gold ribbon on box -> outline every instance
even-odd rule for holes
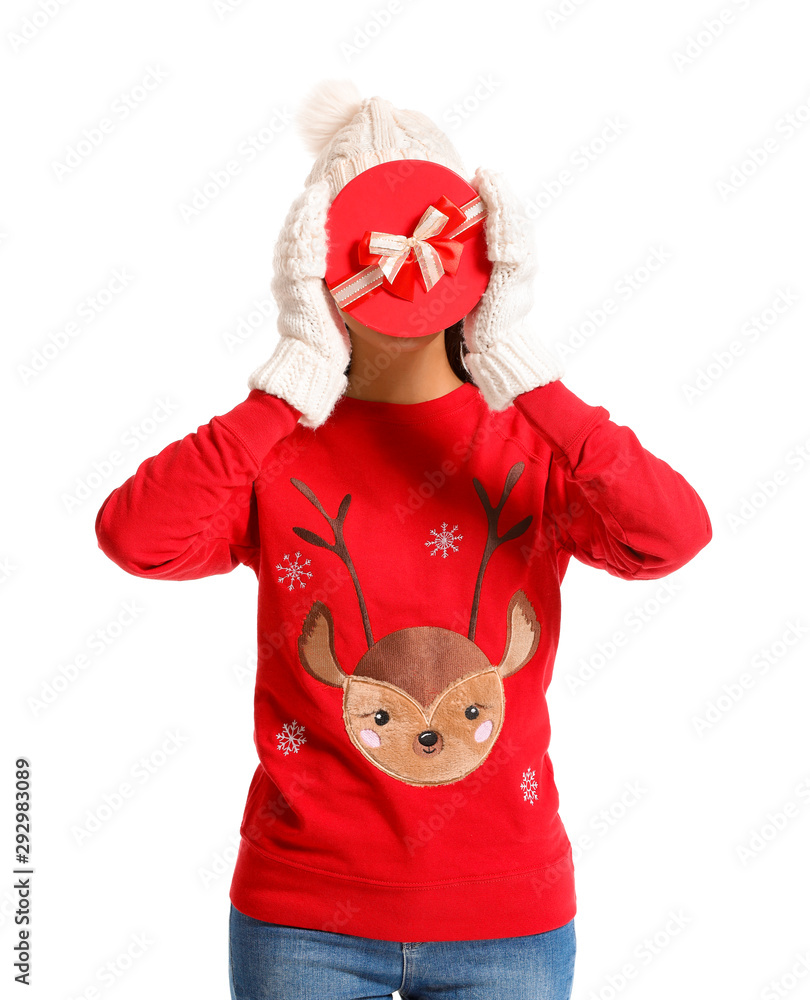
[[[346,311],[377,289],[384,288],[401,298],[413,301],[416,273],[420,275],[426,291],[430,291],[445,273],[455,275],[461,259],[464,242],[483,221],[487,214],[482,200],[478,195],[460,207],[442,194],[434,203],[428,206],[410,236],[367,230],[358,246],[358,258],[365,267],[345,280],[328,286],[339,307]]]

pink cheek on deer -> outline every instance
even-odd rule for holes
[[[366,729],[360,732],[360,736],[363,742],[368,746],[372,748],[377,748],[382,744],[379,735],[374,730]]]
[[[475,740],[480,743],[488,739],[491,734],[493,727],[492,720],[487,720],[479,726],[475,733]]]

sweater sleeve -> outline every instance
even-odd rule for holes
[[[712,528],[708,513],[698,494],[679,472],[644,448],[630,428],[614,423],[605,407],[588,405],[558,380],[517,395],[514,404],[552,451],[547,492],[548,514],[558,527],[561,542],[579,561],[625,579],[655,579],[669,574],[687,563],[712,539]]]
[[[301,413],[284,400],[260,389],[252,389],[247,397],[229,411],[216,417],[142,462],[133,474],[105,499],[94,520],[98,546],[116,564],[132,575],[169,580],[187,580],[229,572],[241,563],[255,566],[259,545],[253,484],[273,446],[295,428]]]

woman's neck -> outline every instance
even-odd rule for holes
[[[354,398],[405,404],[422,402],[442,396],[463,384],[450,366],[445,347],[444,331],[421,338],[402,338],[381,335],[372,343],[349,330],[352,344],[351,364],[346,395]]]

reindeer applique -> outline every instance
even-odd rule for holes
[[[510,468],[499,503],[493,507],[479,479],[472,479],[487,516],[488,534],[475,586],[468,636],[442,627],[422,626],[399,629],[374,642],[365,600],[344,537],[344,525],[352,495],[344,495],[335,518],[330,518],[311,489],[298,478],[290,481],[318,510],[333,529],[334,545],[302,526],[292,530],[304,540],[338,554],[348,569],[359,601],[368,648],[350,675],[338,664],[334,642],[335,629],[332,614],[323,602],[315,601],[306,616],[298,642],[299,660],[308,673],[324,684],[343,689],[343,721],[349,738],[367,760],[394,778],[417,787],[452,783],[468,775],[486,759],[499,735],[504,718],[505,698],[503,680],[520,670],[536,652],[541,628],[530,600],[521,589],[515,592],[508,603],[506,644],[499,664],[493,665],[474,641],[481,587],[486,566],[497,546],[522,535],[533,519],[530,514],[499,537],[497,526],[502,507],[525,467],[519,461]]]

